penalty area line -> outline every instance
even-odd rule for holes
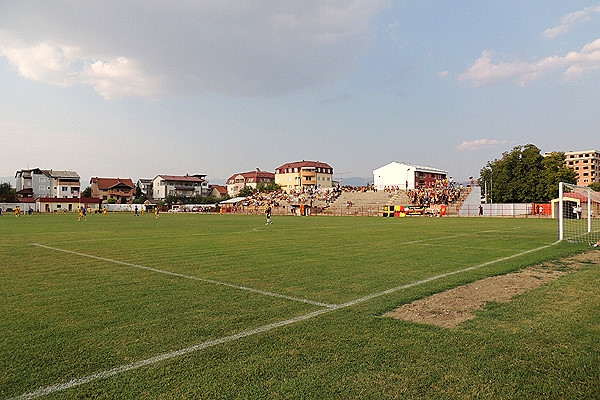
[[[292,301],[305,303],[321,307],[334,308],[336,305],[319,302],[280,294],[239,285],[232,284],[194,276],[177,273],[145,266],[112,259],[82,253],[58,248],[50,246],[35,243],[32,245],[51,250],[103,261],[132,267],[146,270],[158,273],[199,281],[216,285],[224,286],[236,289],[273,297],[280,298]]]
[[[226,343],[303,321],[341,309],[350,307],[395,292],[449,276],[472,270],[548,248],[561,242],[556,242],[508,256],[486,262],[473,266],[437,275],[407,284],[399,286],[353,300],[349,302],[322,309],[296,317],[273,323],[232,335],[219,338],[178,350],[166,353],[83,377],[73,379],[67,382],[37,389],[37,390],[7,399],[8,400],[22,400],[31,399],[76,387],[99,379],[108,378],[115,375],[168,360],[177,357],[221,344]]]

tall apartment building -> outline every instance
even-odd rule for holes
[[[587,186],[592,183],[596,182],[600,182],[600,152],[596,150],[591,150],[587,151],[583,151],[565,152],[565,165],[576,172],[577,176],[577,185],[583,186]]]
[[[329,164],[320,162],[310,161],[297,162],[287,163],[279,167],[275,171],[275,183],[279,184],[283,190],[287,192],[303,188],[314,189],[333,187],[333,169]]]

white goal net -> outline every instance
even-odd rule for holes
[[[563,240],[575,242],[585,242],[593,245],[598,243],[600,239],[600,193],[594,191],[587,187],[560,182],[559,187],[558,217],[559,219],[559,240]]]

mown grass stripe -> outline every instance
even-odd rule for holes
[[[192,346],[171,352],[165,353],[139,361],[117,367],[81,378],[73,379],[67,382],[37,389],[38,390],[7,399],[8,400],[22,400],[31,399],[61,391],[126,372],[150,365],[214,346],[268,331],[295,323],[303,321],[341,309],[346,308],[389,294],[449,276],[469,271],[545,249],[561,242],[557,241],[553,243],[469,267],[437,275],[407,284],[399,286],[353,300],[349,302],[333,306],[292,318],[259,327],[236,334],[208,341]],[[117,263],[136,266],[122,261]],[[57,249],[69,253],[77,254],[79,253]],[[102,258],[94,256],[90,258],[102,259]],[[49,246],[37,245],[44,248]]]
[[[335,307],[335,305],[299,298],[276,293],[238,285],[198,277],[154,268],[137,264],[91,255],[40,244],[34,243],[34,246],[45,248],[50,250],[57,251],[107,262],[134,267],[158,273],[175,276],[183,278],[190,279],[212,284],[224,286],[268,296],[280,298],[292,301],[305,303],[322,307],[330,308]]]

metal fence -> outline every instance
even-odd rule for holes
[[[1,208],[3,212],[12,212],[17,207],[19,207],[22,213],[26,212],[30,209],[37,212],[39,211],[39,203],[0,203],[0,208]]]
[[[494,204],[468,205],[463,205],[460,209],[458,213],[459,216],[481,216],[504,217],[522,217],[533,216],[543,218],[548,218],[551,214],[551,209],[550,204],[522,203],[506,203],[508,204],[492,203]]]

